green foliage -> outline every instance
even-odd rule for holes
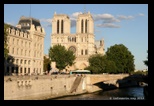
[[[10,27],[8,26],[10,25],[4,24],[4,58],[7,59],[9,51],[8,52],[7,46],[8,46],[7,42],[8,30],[6,30]]]
[[[69,65],[70,66],[74,64],[75,63],[73,63],[75,59],[75,56],[73,52],[74,51],[66,50],[67,49],[63,46],[59,45],[55,45],[52,47],[50,47],[49,52],[49,59],[50,57],[51,61],[55,61],[56,63],[56,67],[60,70],[66,69],[64,68]]]
[[[103,61],[103,56],[100,54],[95,54],[97,55],[92,55],[89,59],[89,65],[90,63],[89,71],[90,69],[93,73],[98,74],[96,73],[101,73],[102,70],[103,72],[103,63],[102,59]]]
[[[88,62],[89,60],[89,66],[85,68],[92,71],[92,73],[98,74],[99,73],[115,73],[113,74],[120,73],[129,73],[133,71],[134,71],[134,66],[135,68],[134,61],[134,57],[128,49],[122,44],[119,45],[115,44],[117,45],[112,46],[107,50],[106,55],[97,54],[90,56]]]
[[[105,54],[104,56],[100,54],[95,54],[91,56],[90,55],[89,61],[88,59],[90,66],[86,67],[86,69],[93,71],[91,72],[95,74],[104,73],[115,73],[116,67],[115,63],[114,62],[114,61],[107,60],[107,56]]]
[[[44,71],[50,71],[51,69],[50,63],[51,63],[50,59],[45,57],[44,55],[44,63],[43,67]]]
[[[147,67],[148,65],[148,60],[146,60],[145,59],[144,63]],[[148,49],[147,52],[148,54]],[[148,55],[147,58],[148,59]]]
[[[116,45],[112,46],[109,48],[108,49],[106,53],[107,57],[107,60],[110,60],[114,62],[117,68],[116,68],[115,72],[118,73],[131,73],[129,72],[134,71],[135,67],[134,62],[134,57],[128,49],[128,48],[123,45],[124,44],[118,44],[120,45],[114,44]]]

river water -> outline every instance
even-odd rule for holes
[[[144,100],[143,87],[127,87],[129,88],[124,88],[111,90],[105,91],[101,91],[89,94],[77,95],[73,96],[65,97],[54,99],[55,100]]]

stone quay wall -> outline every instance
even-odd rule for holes
[[[91,75],[83,75],[77,87],[74,92],[70,92],[75,83],[76,78],[80,76],[74,75],[52,75],[34,76],[5,76],[4,79],[4,100],[44,100],[57,97],[63,96],[80,94],[89,92],[89,93],[101,90],[103,89],[96,84],[101,82],[106,83],[110,83],[116,85],[114,86],[118,86],[116,82],[117,80],[122,79],[130,75],[126,74],[119,74],[115,75],[107,74],[101,74],[97,75],[93,74]]]

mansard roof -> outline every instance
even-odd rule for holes
[[[30,32],[23,29],[16,27],[10,24],[4,23],[5,24],[9,25],[9,28],[12,29],[18,30],[24,32],[28,33]]]
[[[22,16],[19,21],[18,24],[19,25],[21,25],[21,29],[28,30],[29,30],[31,25],[33,24],[35,27],[40,26],[41,26],[40,21],[37,19],[30,17],[28,17]]]

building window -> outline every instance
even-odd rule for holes
[[[88,50],[86,49],[85,51],[85,55],[88,55]]]
[[[25,65],[27,61],[25,59],[24,63]]]
[[[22,73],[22,66],[20,69],[20,73]]]
[[[21,58],[20,64],[22,64],[22,60],[23,61]]]
[[[57,22],[57,33],[59,33],[59,19]]]
[[[74,54],[76,52],[76,48],[73,46],[71,46],[71,48],[70,46],[68,50],[73,51]]]
[[[85,25],[85,33],[87,33],[87,20],[86,18]]]
[[[83,50],[81,50],[81,55],[83,55]]]
[[[18,64],[18,58],[16,61],[16,64]]]
[[[81,33],[83,33],[83,19],[81,22]]]
[[[28,62],[29,66],[30,64],[30,59]]]
[[[63,24],[63,19],[61,22],[61,33],[63,33],[63,27],[64,29]]]
[[[28,73],[30,73],[30,68],[28,68]]]
[[[26,73],[26,68],[24,68],[24,73]]]

